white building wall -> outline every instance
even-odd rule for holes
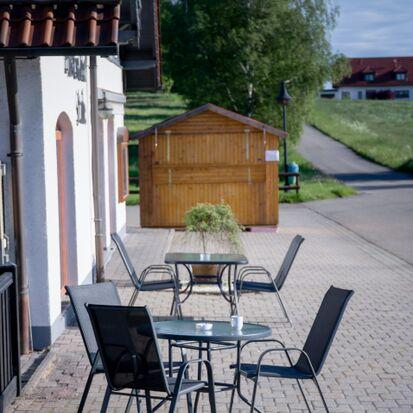
[[[43,133],[45,156],[44,170],[47,189],[45,203],[47,235],[47,254],[49,293],[51,304],[50,310],[51,342],[57,337],[65,326],[61,315],[59,217],[56,147],[55,133],[57,120],[62,113],[66,113],[70,121],[73,131],[73,168],[74,172],[73,183],[74,201],[75,207],[74,228],[69,235],[68,246],[74,246],[75,251],[71,251],[70,263],[69,283],[79,284],[92,279],[93,258],[94,254],[93,233],[93,214],[91,170],[91,141],[89,97],[88,82],[83,82],[68,76],[64,70],[64,57],[45,57],[40,59],[42,84],[43,128]],[[86,109],[86,124],[77,123],[76,107],[78,95],[83,93]],[[39,308],[34,308],[32,313],[38,312]],[[45,257],[38,257],[41,261]]]
[[[74,173],[72,178],[74,210],[73,215],[74,225],[69,234],[69,244],[74,246],[70,252],[70,267],[69,282],[73,284],[91,283],[95,259],[93,191],[92,180],[89,70],[86,82],[69,77],[64,70],[64,57],[46,57],[38,59],[17,61],[19,92],[19,101],[22,120],[23,152],[23,187],[25,202],[22,213],[25,231],[27,267],[29,281],[31,317],[35,347],[39,348],[51,344],[66,326],[61,311],[59,213],[56,144],[55,133],[58,117],[64,112],[70,121],[73,131],[73,167]],[[101,152],[104,162],[105,194],[104,198],[106,246],[109,254],[110,234],[114,227],[119,233],[125,231],[126,223],[125,203],[117,203],[117,180],[110,174],[112,169],[117,174],[116,129],[123,124],[123,104],[113,104],[113,118],[109,121],[105,119],[102,123],[105,130],[101,137]],[[120,67],[106,59],[98,58],[98,87],[118,94],[122,94],[122,72]],[[0,64],[0,132],[3,137],[0,141],[0,160],[10,166],[9,158],[5,155],[9,152],[8,138],[9,134],[8,114],[3,68]],[[83,94],[85,106],[86,124],[77,123],[76,103],[78,93]],[[10,213],[11,199],[6,199],[6,212]],[[7,219],[6,232],[11,233],[11,219]],[[116,193],[116,202],[110,202],[112,193]]]
[[[385,91],[389,90],[394,92],[395,91],[400,91],[409,90],[409,95],[410,93],[409,99],[395,99],[398,100],[413,100],[413,86],[390,86],[386,87],[378,86],[376,87],[373,86],[369,87],[342,87],[338,88],[335,94],[335,99],[343,100],[343,93],[350,93],[350,100],[356,100],[360,99],[359,93],[361,92],[361,99],[366,99],[366,92],[370,90],[379,91]]]
[[[118,128],[124,126],[124,105],[120,103],[109,101],[108,104],[112,109],[112,116],[108,119],[102,119],[100,123],[102,138],[105,143],[101,152],[104,167],[102,172],[106,183],[104,197],[105,201],[104,205],[105,221],[104,229],[105,233],[105,247],[108,251],[107,258],[110,254],[110,232],[117,232],[123,234],[126,232],[126,207],[125,202],[119,203],[118,198],[117,165],[117,132]],[[118,65],[109,59],[102,58],[98,58],[97,62],[98,66],[98,87],[103,90],[113,92],[121,96],[123,93],[122,68]]]
[[[53,294],[53,282],[49,285],[49,266],[47,220],[47,212],[44,207],[46,198],[46,191],[45,150],[43,142],[43,121],[42,92],[40,70],[40,61],[36,60],[17,60],[18,99],[19,109],[21,116],[21,133],[23,142],[22,149],[23,155],[22,180],[24,199],[24,204],[22,209],[23,229],[23,236],[25,240],[25,252],[27,273],[29,281],[30,305],[32,324],[36,326],[49,326],[52,320],[56,318],[56,301]],[[0,158],[2,162],[6,163],[8,172],[7,181],[9,190],[5,192],[6,214],[6,231],[10,236],[13,232],[12,223],[11,175],[10,159],[6,156],[9,152],[9,119],[3,65],[0,65],[1,76],[0,87],[1,98],[0,113],[0,131],[2,138],[0,142]],[[10,244],[11,260],[14,260],[13,252],[14,244]]]

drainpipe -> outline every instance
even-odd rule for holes
[[[8,155],[11,160],[12,194],[13,214],[14,236],[15,258],[17,269],[18,292],[20,312],[20,349],[22,354],[27,354],[31,351],[30,328],[30,320],[28,286],[23,235],[22,208],[24,201],[23,197],[21,172],[22,164],[22,144],[19,109],[18,104],[18,89],[15,57],[5,57],[4,63],[10,126],[10,152]]]
[[[96,282],[103,282],[105,278],[104,269],[104,245],[103,222],[102,199],[101,200],[102,190],[101,180],[99,172],[102,170],[101,160],[99,153],[98,115],[98,102],[97,79],[97,73],[96,56],[90,56],[90,87],[91,109],[91,121],[92,143],[92,170],[93,190],[94,210],[95,232],[95,244],[96,266]]]

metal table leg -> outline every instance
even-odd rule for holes
[[[236,367],[234,375],[233,388],[231,392],[231,395],[229,409],[229,413],[232,413],[232,411],[234,400],[236,390],[238,389],[240,378],[239,370],[240,366],[240,359],[241,343],[239,340],[237,343],[237,356]]]
[[[200,392],[198,391],[195,398],[194,411],[194,413],[198,412],[197,411],[198,405],[199,404]],[[199,382],[202,378],[202,363],[199,363],[198,366],[198,371],[197,378]],[[202,343],[199,343],[198,358],[201,359],[202,359]]]
[[[238,267],[235,263],[235,265],[228,267],[228,285],[230,302],[231,310],[230,309],[231,316],[233,315],[237,315],[239,314],[238,307],[238,298],[236,286],[237,270]]]

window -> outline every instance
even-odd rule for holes
[[[395,75],[396,80],[401,81],[407,80],[406,79],[406,73],[404,72],[397,72]]]
[[[362,91],[358,91],[358,98],[359,100],[363,99],[363,92]]]
[[[119,127],[117,131],[117,150],[118,172],[118,203],[124,202],[129,194],[129,171],[128,150],[128,146],[129,136],[128,131],[126,127]]]
[[[364,80],[368,82],[371,82],[375,80],[375,74],[373,73],[365,73],[364,76]]]
[[[394,93],[394,97],[397,99],[409,99],[410,97],[410,95],[409,90],[396,90]]]
[[[344,99],[350,99],[351,96],[349,91],[344,91],[342,92],[341,93],[341,98]]]
[[[332,93],[325,92],[320,94],[320,97],[324,99],[334,99],[335,97],[335,95],[336,94]]]

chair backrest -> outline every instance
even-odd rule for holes
[[[133,284],[138,288],[140,283],[135,269],[130,259],[125,246],[118,234],[112,232],[111,237],[117,247],[117,248],[125,266]]]
[[[321,370],[343,315],[348,302],[354,292],[355,291],[336,288],[331,286],[325,295],[308,336],[303,348],[303,351],[307,353],[310,359],[316,374],[318,374]],[[305,355],[300,355],[295,367],[301,371],[311,374],[311,370]]]
[[[90,363],[93,364],[98,348],[89,316],[85,307],[85,303],[116,305],[120,305],[121,303],[116,287],[112,282],[105,282],[96,284],[76,286],[64,286],[69,296],[74,312],[83,340],[87,351]]]
[[[113,390],[128,388],[157,391],[170,393],[153,324],[151,315],[146,307],[105,306],[90,304],[87,308],[91,319],[108,383]]]
[[[281,265],[277,275],[274,281],[279,291],[281,289],[284,283],[293,263],[299,249],[305,238],[300,235],[296,235],[291,242],[288,250]]]

